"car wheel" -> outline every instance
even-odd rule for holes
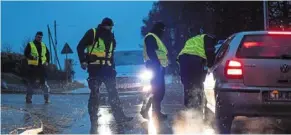
[[[233,116],[228,116],[218,115],[220,116],[216,116],[215,123],[216,121],[216,129],[218,134],[231,134],[231,129],[233,118]]]
[[[215,126],[218,134],[230,134],[231,132],[232,120],[233,122],[234,117],[231,113],[230,108],[227,107],[218,103],[220,103],[219,101],[221,100],[216,100],[219,102],[216,102],[215,113]]]

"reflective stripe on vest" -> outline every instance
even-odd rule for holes
[[[32,65],[37,66],[39,63],[38,64],[39,60],[39,53],[38,53],[36,45],[35,46],[34,42],[29,42],[31,50],[31,56],[38,58],[34,60],[28,59],[27,58],[28,62],[28,65]],[[41,44],[42,51],[41,56],[41,61],[43,65],[47,60],[46,55],[47,51],[46,53],[47,50],[45,45],[42,41]]]
[[[207,34],[203,34],[201,35],[200,35],[193,37],[186,41],[184,48],[182,49],[178,56],[178,57],[183,54],[195,55],[204,58],[202,59],[206,59],[206,57],[204,45],[204,36]]]
[[[160,63],[163,67],[167,67],[168,65],[168,58],[167,56],[168,52],[166,47],[162,41],[161,42],[160,38],[153,33],[149,33],[145,36],[145,40],[146,38],[147,36],[152,35],[155,39],[157,43],[158,47],[159,48],[155,51],[160,62]],[[145,41],[144,42],[144,51],[143,49],[144,60],[145,62],[149,60],[150,60],[147,54],[146,45]]]
[[[96,33],[96,29],[92,27],[94,35],[94,39],[93,43],[95,43],[95,46],[93,44],[88,46],[87,48],[87,52],[88,54],[91,53],[91,55],[94,55],[98,57],[99,58],[101,58],[100,60],[96,60],[95,62],[91,62],[90,64],[100,64],[104,65],[106,64],[110,66],[112,65],[110,60],[108,59],[111,59],[113,51],[113,42],[111,42],[110,47],[108,52],[106,52],[106,46],[103,39],[99,37],[97,42],[95,40]],[[109,60],[101,60],[103,58],[107,59]],[[92,47],[94,46],[94,48]],[[93,48],[93,50],[91,49]],[[106,56],[107,53],[107,57]],[[92,53],[91,51],[92,50]]]

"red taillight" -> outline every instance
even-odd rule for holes
[[[241,67],[242,66],[240,62],[232,60],[230,60],[228,64],[229,67]]]
[[[228,60],[226,64],[226,66],[225,70],[226,76],[227,78],[236,79],[240,79],[244,76],[243,75],[242,63],[238,61],[234,60]]]
[[[246,49],[247,48],[258,46],[262,44],[258,42],[244,42],[243,45]]]
[[[268,32],[268,34],[273,34],[286,35],[291,35],[291,32],[283,31],[281,32]]]

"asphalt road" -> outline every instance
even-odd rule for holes
[[[145,120],[139,115],[142,99],[142,93],[138,93],[126,94],[120,93],[120,97],[125,111],[128,116],[133,116],[134,120],[128,123],[116,124],[110,112],[110,108],[104,97],[99,111],[100,117],[98,121],[99,124],[92,127],[91,126],[87,109],[88,94],[70,94],[66,95],[62,94],[56,95],[51,95],[51,104],[44,104],[43,97],[42,95],[34,95],[33,100],[33,104],[25,105],[25,95],[21,94],[2,94],[1,97],[2,106],[24,109],[39,117],[44,122],[44,134],[89,134],[91,128],[96,130],[97,134],[145,134],[149,133],[170,134],[179,134],[196,133],[200,134],[204,133],[211,134],[215,133],[211,126],[203,124],[200,116],[193,110],[183,110],[182,101],[183,103],[183,95],[182,90],[178,87],[170,87],[172,88],[167,88],[166,95],[163,101],[163,111],[169,115],[168,119],[158,124],[154,122]],[[254,118],[238,117],[233,121],[233,125],[232,129],[233,133],[256,133],[261,134],[270,133],[290,133],[291,123],[287,119],[265,118]]]

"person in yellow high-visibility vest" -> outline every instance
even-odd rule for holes
[[[91,91],[88,103],[88,111],[90,116],[91,124],[91,129],[90,133],[97,133],[96,128],[98,125],[98,110],[99,106],[100,96],[99,90],[102,83],[104,83],[108,92],[109,103],[110,103],[113,115],[115,119],[118,123],[122,122],[131,121],[134,117],[129,117],[124,114],[118,94],[116,87],[116,75],[114,57],[114,51],[116,47],[116,43],[114,35],[112,31],[113,25],[114,27],[113,21],[109,18],[104,18],[101,24],[99,24],[97,28],[93,28],[88,30],[80,41],[77,47],[77,50],[82,69],[87,71],[89,73],[88,84]]]
[[[164,80],[165,73],[165,69],[168,65],[169,64],[167,54],[168,56],[168,52],[166,47],[162,41],[161,39],[162,35],[165,30],[165,26],[162,22],[158,22],[156,23],[155,23],[151,31],[147,34],[146,35],[144,39],[144,49],[143,49],[145,64],[147,69],[152,72],[151,88],[152,88],[149,95],[148,96],[144,101],[144,103],[140,113],[141,113],[142,117],[147,119],[149,118],[148,113],[151,103],[154,116],[159,119],[164,121],[167,117],[167,115],[162,113],[161,110],[161,103],[165,94],[165,78]]]
[[[213,65],[215,57],[215,48],[214,46],[216,42],[216,38],[215,37],[210,35],[211,34],[203,34],[201,29],[200,28],[200,33],[197,35],[192,37],[187,40],[184,47],[179,54],[177,59],[180,66],[180,71],[181,81],[184,86],[184,105],[188,108],[199,108],[201,104],[202,94],[202,88],[206,72],[205,67],[210,67]],[[193,30],[191,34],[195,34]]]
[[[28,65],[29,67],[28,71],[29,75],[27,75],[29,80],[28,85],[26,97],[26,103],[32,103],[33,88],[34,89],[35,88],[36,80],[39,80],[39,83],[44,92],[44,95],[45,103],[49,103],[49,90],[50,90],[46,82],[46,67],[50,61],[50,56],[49,51],[45,44],[42,41],[43,33],[40,31],[36,33],[34,41],[29,42],[26,47],[24,51],[24,54],[27,60]]]

